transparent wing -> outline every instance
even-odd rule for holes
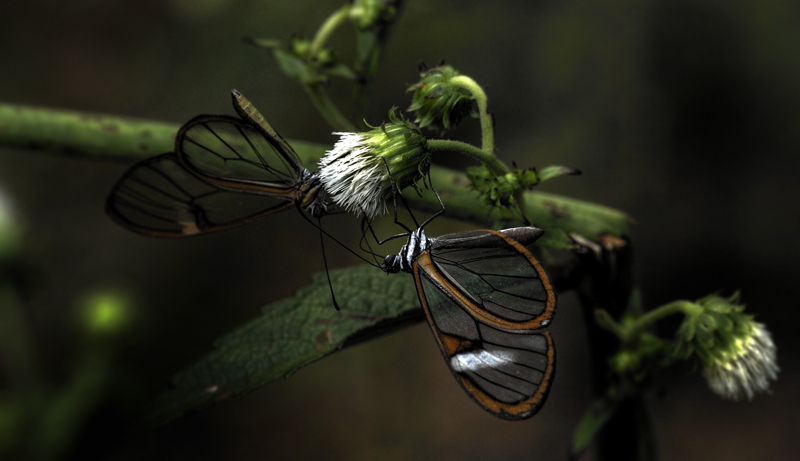
[[[235,190],[244,190],[251,193],[263,193],[267,195],[298,188],[303,178],[304,168],[290,146],[272,130],[271,134],[261,127],[235,117],[223,116],[201,115],[191,120],[181,127],[176,140],[176,154],[183,165],[208,182],[223,188]]]
[[[555,348],[550,333],[543,332],[509,333],[477,321],[455,301],[451,294],[442,291],[440,284],[419,267],[415,266],[414,274],[420,300],[440,349],[452,372],[463,389],[483,408],[498,417],[509,420],[521,420],[533,416],[545,402],[555,373]]]
[[[285,194],[257,195],[250,193],[233,192],[200,179],[182,165],[175,154],[168,153],[140,162],[129,169],[114,187],[107,200],[106,211],[119,224],[133,231],[154,237],[181,237],[222,230],[253,222],[294,205],[296,194],[294,188]]]
[[[423,253],[416,262],[426,273],[429,279],[436,281],[442,291],[446,293],[475,319],[492,327],[511,332],[535,330],[548,325],[555,313],[556,295],[548,276],[541,265],[524,246],[503,232],[484,230],[449,234],[433,239],[429,253]]]

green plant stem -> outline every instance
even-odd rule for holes
[[[47,404],[42,410],[36,436],[29,449],[35,459],[44,461],[60,458],[75,439],[92,410],[103,397],[108,380],[112,362],[113,350],[107,346],[93,345],[85,350],[80,360],[73,369],[73,373],[65,387],[54,390],[47,400]]]
[[[600,309],[595,312],[598,325],[617,336],[622,343],[625,343],[635,339],[640,333],[660,319],[679,313],[692,314],[703,310],[692,301],[678,300],[655,308],[642,315],[631,322],[623,324],[615,321],[607,311]]]
[[[310,46],[309,55],[312,59],[316,56],[336,29],[346,20],[351,9],[351,4],[345,4],[341,9],[335,12],[330,16],[327,19],[318,30]]]
[[[124,118],[106,115],[52,110],[0,104],[0,145],[45,150],[55,154],[104,161],[135,161],[173,150],[175,136],[178,130],[178,124]],[[596,203],[544,192],[524,191],[525,201],[523,211],[532,222],[545,229],[558,229],[566,233],[576,233],[594,241],[604,234],[619,236],[629,233],[633,220],[626,213]],[[431,170],[431,178],[447,207],[447,217],[489,227],[501,217],[498,211],[480,203],[474,194],[465,192],[470,182],[464,173],[433,166]],[[303,163],[313,169],[329,146],[288,139]],[[409,203],[417,209],[439,211],[439,203],[432,192],[426,191],[418,198],[409,196]],[[548,232],[539,242],[545,242],[553,233]],[[104,125],[115,129],[104,130]],[[150,134],[143,135],[143,128]]]
[[[494,155],[494,125],[492,116],[488,111],[488,99],[485,92],[474,80],[467,76],[461,75],[450,79],[451,84],[465,89],[470,92],[478,105],[479,115],[482,131],[482,150],[488,154]]]
[[[58,110],[0,103],[0,145],[44,151],[66,156],[105,161],[121,161],[128,162],[142,160],[166,152],[173,151],[179,124],[103,114]],[[317,161],[324,154],[326,146],[290,139],[290,144],[308,164]]]
[[[341,112],[335,105],[321,85],[315,83],[313,84],[304,84],[304,88],[317,109],[332,129],[338,132],[357,132],[356,128]]]
[[[658,307],[649,311],[635,320],[629,327],[630,331],[634,334],[637,334],[656,322],[661,319],[677,313],[692,314],[703,310],[692,301],[683,300],[679,300]]]
[[[9,104],[0,104],[0,144],[40,150],[56,151],[69,156],[96,157],[103,160],[147,158],[162,153],[172,151],[179,125],[175,124],[132,118],[72,111],[64,111]]]
[[[482,152],[487,155],[479,159],[499,176],[510,172],[510,170],[501,162],[495,157],[494,134],[494,123],[492,115],[488,111],[488,97],[478,83],[468,76],[461,75],[451,79],[450,83],[455,86],[463,88],[470,92],[476,102],[478,107],[482,133]],[[514,192],[514,197],[516,204],[526,217],[524,212],[525,206],[525,195],[523,189],[519,189]]]
[[[427,139],[427,148],[432,152],[437,152],[446,151],[457,152],[471,156],[475,158],[485,165],[497,176],[502,176],[510,172],[507,166],[494,155],[478,148],[470,144],[454,140],[432,139]]]
[[[38,389],[41,384],[41,378],[33,348],[34,347],[24,315],[19,296],[11,285],[3,281],[0,285],[0,370],[4,371],[9,391],[27,399],[33,391]]]

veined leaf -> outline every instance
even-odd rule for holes
[[[586,412],[573,433],[570,448],[570,459],[573,460],[577,459],[583,454],[594,437],[597,433],[614,413],[617,408],[617,402],[609,397],[605,397],[596,400],[592,403]]]
[[[173,389],[161,395],[147,419],[153,425],[160,425],[180,416],[188,411],[205,407],[233,396],[239,396],[280,377],[287,377],[300,368],[340,349],[423,320],[412,277],[391,277],[374,267],[361,266],[329,272],[341,310],[336,312],[332,304],[327,280],[324,273],[314,274],[311,284],[300,289],[292,296],[264,305],[262,315],[216,341],[212,352],[171,378]]]

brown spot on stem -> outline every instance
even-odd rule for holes
[[[560,206],[554,202],[550,201],[543,201],[542,204],[545,208],[547,208],[551,215],[555,218],[566,218],[572,216],[568,209]]]
[[[115,134],[119,133],[119,127],[115,124],[104,124],[100,126],[101,131],[108,133]]]

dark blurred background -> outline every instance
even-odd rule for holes
[[[794,460],[798,451],[798,308],[797,180],[800,146],[800,3],[791,0],[505,1],[408,1],[379,68],[367,121],[378,125],[392,105],[407,107],[406,85],[415,82],[420,59],[434,65],[442,58],[486,87],[497,122],[496,143],[502,158],[522,166],[564,164],[580,168],[584,175],[552,181],[542,189],[601,203],[629,212],[639,223],[631,234],[637,255],[636,276],[646,306],[740,289],[750,311],[773,332],[782,371],[770,395],[760,395],[751,402],[725,402],[709,391],[696,366],[675,366],[658,377],[659,396],[649,401],[663,460]],[[4,147],[0,151],[0,189],[23,227],[23,257],[39,271],[24,312],[44,379],[56,388],[68,380],[80,351],[80,329],[75,319],[75,302],[95,290],[118,290],[132,299],[136,318],[112,363],[109,383],[67,447],[62,459],[517,459],[564,459],[571,433],[591,399],[584,327],[574,296],[562,293],[553,333],[558,346],[558,374],[547,404],[532,420],[514,424],[495,419],[473,404],[453,381],[425,324],[337,354],[236,401],[230,401],[148,433],[133,424],[141,408],[165,387],[165,378],[205,354],[214,339],[255,316],[260,305],[289,295],[322,268],[316,231],[292,211],[235,231],[178,241],[144,238],[117,227],[103,212],[105,196],[128,164],[96,162]],[[181,123],[200,113],[231,113],[229,90],[240,89],[285,137],[332,144],[334,138],[297,83],[283,76],[267,52],[242,44],[242,36],[288,39],[295,31],[311,35],[341,1],[299,0],[291,2],[243,0],[30,1],[0,4],[0,101],[139,117]],[[454,136],[477,142],[478,121],[466,121]],[[351,85],[336,81],[331,91],[342,104],[351,96]],[[336,267],[356,263],[345,253],[331,246],[329,256]],[[351,49],[353,35],[347,27],[331,43],[339,49]],[[458,230],[460,225],[441,221],[438,230]]]

